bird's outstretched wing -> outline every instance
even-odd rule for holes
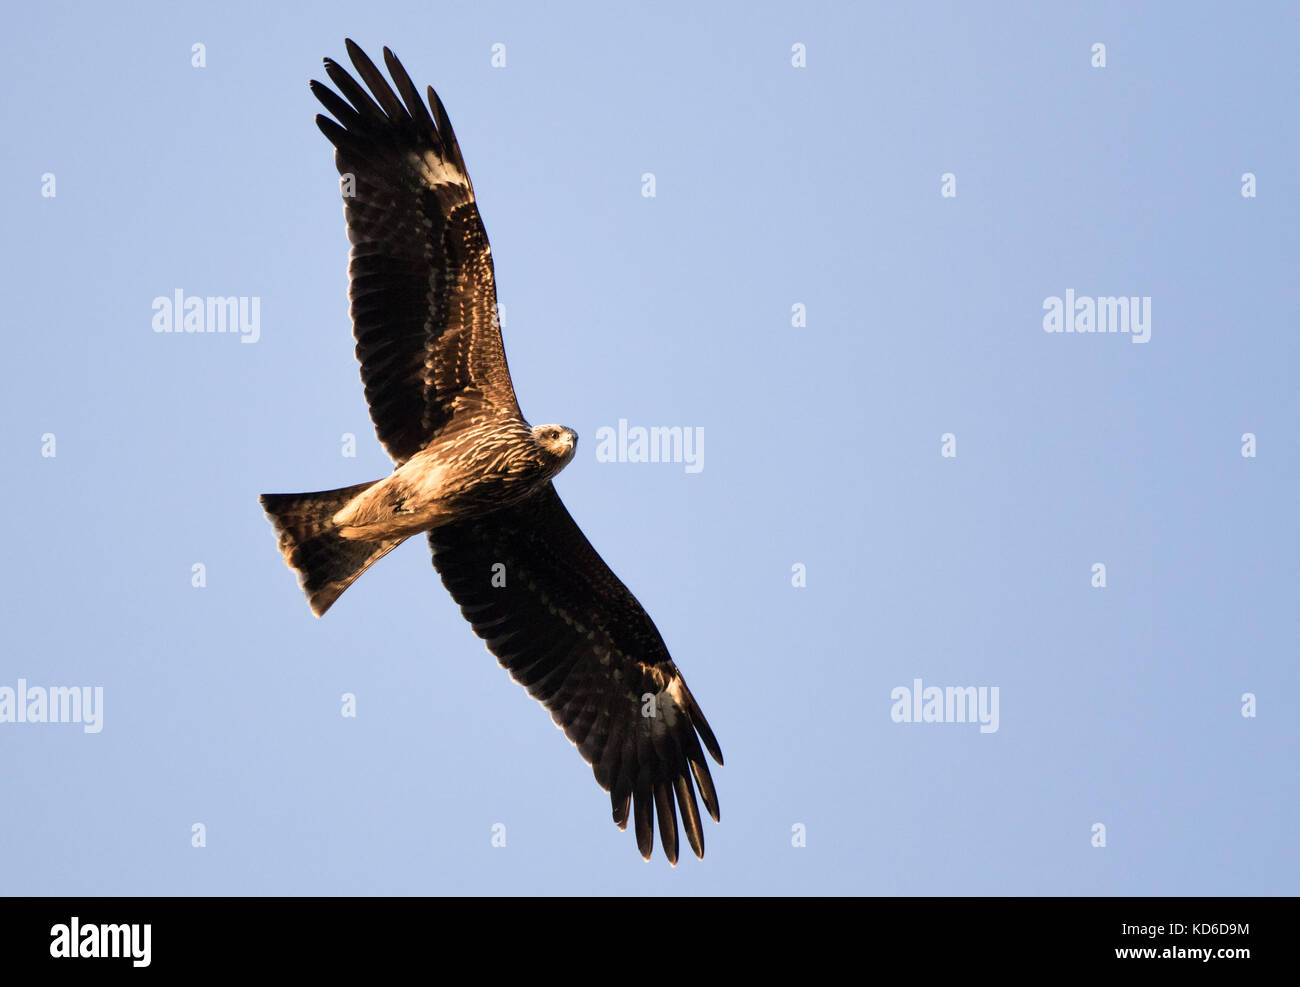
[[[611,794],[614,822],[625,829],[631,806],[638,846],[644,858],[651,857],[656,813],[664,852],[675,864],[678,850],[678,812],[689,843],[697,856],[703,856],[703,834],[692,776],[710,816],[719,820],[718,801],[700,743],[722,765],[718,742],[672,660],[651,618],[588,542],[549,483],[541,492],[521,503],[480,518],[434,528],[429,534],[435,568],[474,630],[509,673],[549,710],[554,720],[592,766],[597,782]]]
[[[317,126],[335,146],[351,249],[349,269],[351,312],[366,397],[379,439],[397,463],[402,463],[453,422],[487,414],[519,415],[499,329],[492,255],[461,152],[441,101],[430,86],[427,108],[400,62],[386,47],[383,56],[400,98],[360,47],[348,39],[346,49],[369,93],[337,63],[325,58],[325,71],[343,96],[314,80],[310,89],[334,118],[316,115]]]

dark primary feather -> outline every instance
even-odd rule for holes
[[[493,265],[489,246],[460,149],[443,106],[430,87],[427,109],[399,60],[385,47],[383,55],[397,93],[361,49],[348,39],[346,48],[363,86],[338,64],[326,58],[325,71],[339,92],[313,80],[311,90],[334,119],[317,115],[317,125],[335,147],[339,175],[353,175],[355,195],[344,199],[351,253],[349,270],[352,320],[366,397],[379,438],[395,461],[403,463],[455,420],[519,414],[499,330]]]
[[[550,485],[522,503],[477,520],[458,521],[429,532],[436,569],[467,619],[502,665],[541,702],[590,764],[599,784],[611,793],[614,821],[622,828],[628,824],[630,801],[638,846],[645,858],[651,854],[656,814],[664,853],[675,863],[678,849],[678,813],[687,840],[697,856],[703,856],[704,842],[696,789],[714,820],[720,819],[717,797],[700,742],[720,765],[723,758],[715,736],[681,677],[650,617],[588,542]],[[660,694],[655,718],[643,715],[645,693]],[[496,563],[504,564],[505,586],[492,585]]]

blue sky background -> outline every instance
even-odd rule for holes
[[[13,9],[0,41],[7,371],[0,445],[7,526],[0,684],[102,685],[105,728],[0,723],[0,892],[11,894],[840,893],[903,894],[1296,894],[1297,848],[1297,263],[1296,11],[1284,4],[1056,5],[640,4],[322,4],[29,5]],[[557,485],[574,517],[651,613],[722,742],[721,826],[706,822],[706,860],[643,863],[578,754],[468,630],[416,538],[369,572],[322,621],[312,618],[255,499],[263,491],[323,489],[377,478],[392,468],[371,430],[351,350],[344,228],[335,172],[307,85],[350,35],[373,55],[392,45],[417,83],[436,86],[458,131],[494,250],[511,367],[526,416],[576,427],[584,441]],[[151,302],[175,292],[261,297],[261,340],[153,333]],[[1152,340],[1043,333],[1043,299],[1065,294],[1152,296]],[[999,686],[1001,728],[892,722],[890,692],[912,683]],[[596,462],[595,430],[618,422],[704,428],[705,467]],[[1257,434],[1258,457],[1242,458],[1242,433]],[[340,716],[342,693],[357,695],[358,717]],[[190,847],[192,823],[206,824],[207,847]],[[1257,175],[1258,197],[1241,196],[1242,173]],[[1089,585],[1096,561],[1107,564],[1108,587]],[[1090,67],[1093,43],[1107,45],[1107,67]],[[943,173],[956,174],[957,197],[939,196]],[[807,565],[807,588],[791,587],[792,564]],[[957,436],[957,458],[939,456],[945,432]],[[806,44],[807,68],[791,67],[792,44]],[[1244,692],[1257,695],[1258,717],[1240,715]],[[492,824],[506,824],[507,847],[490,846]]]

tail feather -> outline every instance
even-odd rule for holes
[[[334,515],[359,494],[372,486],[373,482],[328,491],[293,494],[262,494],[259,500],[278,535],[280,549],[288,565],[298,573],[300,584],[315,615],[322,616],[344,591],[368,568],[402,542],[405,538],[374,542],[346,539],[339,535],[333,521]]]

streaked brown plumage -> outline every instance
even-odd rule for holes
[[[335,119],[317,115],[316,124],[335,147],[350,241],[351,311],[363,383],[378,437],[398,465],[380,481],[312,494],[263,495],[261,501],[278,532],[280,547],[319,617],[363,571],[411,535],[427,530],[435,567],[467,620],[510,674],[544,704],[611,795],[614,820],[623,829],[633,819],[639,850],[649,859],[657,814],[662,848],[674,864],[678,853],[678,815],[694,853],[703,856],[703,835],[695,788],[715,821],[720,813],[703,749],[721,765],[721,749],[649,616],[593,549],[561,502],[550,480],[573,458],[577,433],[558,425],[529,427],[517,406],[498,325],[492,257],[460,149],[442,104],[430,87],[426,106],[399,61],[383,49],[396,92],[365,54],[348,39],[347,51],[366,89],[329,58],[324,68],[341,95],[313,80],[311,90]]]

